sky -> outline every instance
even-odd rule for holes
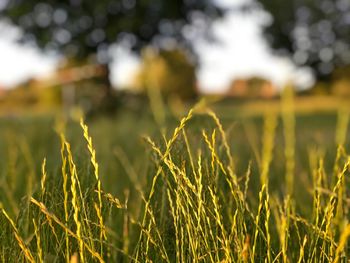
[[[280,88],[287,83],[294,80],[299,87],[304,88],[313,84],[312,74],[306,69],[296,68],[290,59],[274,56],[262,35],[262,27],[272,18],[263,11],[250,14],[244,14],[231,11],[224,18],[217,21],[213,24],[213,32],[218,41],[214,43],[199,39],[194,42],[194,47],[199,57],[200,64],[197,70],[197,75],[200,88],[204,93],[217,93],[224,92],[233,79],[242,77],[259,76],[272,80]],[[16,36],[18,36],[18,31],[14,29],[9,31],[5,34],[0,35],[0,87],[10,87],[18,84],[31,77],[45,77],[54,71],[58,62],[57,57],[45,55],[38,50],[30,46],[25,46],[15,43]],[[110,50],[114,60],[111,65],[112,73],[111,79],[113,84],[117,86],[126,86],[130,81],[137,70],[140,62],[137,56],[121,46],[115,46]],[[252,0],[216,0],[220,5],[230,8],[238,6],[243,3]]]

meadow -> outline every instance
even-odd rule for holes
[[[318,107],[311,101],[295,101],[292,94],[286,94],[281,101],[242,103],[234,102],[200,103],[183,111],[175,112],[167,108],[160,123],[150,109],[140,111],[129,109],[120,110],[114,116],[100,116],[86,119],[73,117],[39,115],[20,117],[7,116],[0,119],[0,225],[0,257],[2,262],[345,262],[350,258],[349,190],[350,142],[348,135],[349,111],[346,101],[336,100],[331,108]]]

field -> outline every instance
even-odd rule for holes
[[[286,94],[282,101],[240,103],[236,102],[218,102],[208,105],[200,103],[192,108],[175,112],[167,109],[164,116],[154,118],[151,110],[121,110],[112,116],[100,116],[84,120],[74,117],[51,116],[1,117],[0,122],[0,204],[1,208],[0,257],[2,262],[256,262],[346,262],[350,257],[348,238],[350,234],[349,213],[349,172],[350,160],[347,151],[350,145],[348,134],[349,110],[346,101],[334,100],[330,103],[313,99],[293,100],[293,94]]]

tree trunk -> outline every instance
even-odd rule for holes
[[[103,90],[103,96],[100,105],[99,110],[101,110],[105,112],[111,112],[115,110],[118,105],[117,106],[118,103],[116,93],[113,89],[112,85],[110,81],[110,69],[108,65],[109,64],[101,64],[98,66],[100,71],[101,71],[96,84],[100,86]]]

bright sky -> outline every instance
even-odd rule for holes
[[[18,84],[26,80],[30,77],[46,75],[55,70],[56,60],[51,57],[45,56],[35,49],[28,47],[24,47],[15,43],[10,41],[4,37],[0,35],[0,87],[6,87]]]
[[[202,40],[196,41],[195,48],[199,55],[200,61],[200,66],[197,72],[200,86],[203,92],[217,92],[224,91],[232,80],[238,77],[261,76],[270,79],[280,86],[294,79],[301,88],[311,85],[313,80],[311,74],[306,70],[296,68],[289,59],[273,56],[262,36],[261,26],[269,17],[262,13],[247,15],[231,12],[223,19],[216,22],[213,26],[215,34],[220,43],[209,43]],[[57,63],[57,59],[43,54],[32,47],[15,44],[16,31],[11,34],[0,35],[0,86],[13,86],[33,76],[43,76],[53,72]],[[127,85],[139,66],[139,59],[121,46],[112,49],[113,58],[112,69],[112,83],[120,86]],[[250,0],[215,0],[224,6],[231,7]]]

